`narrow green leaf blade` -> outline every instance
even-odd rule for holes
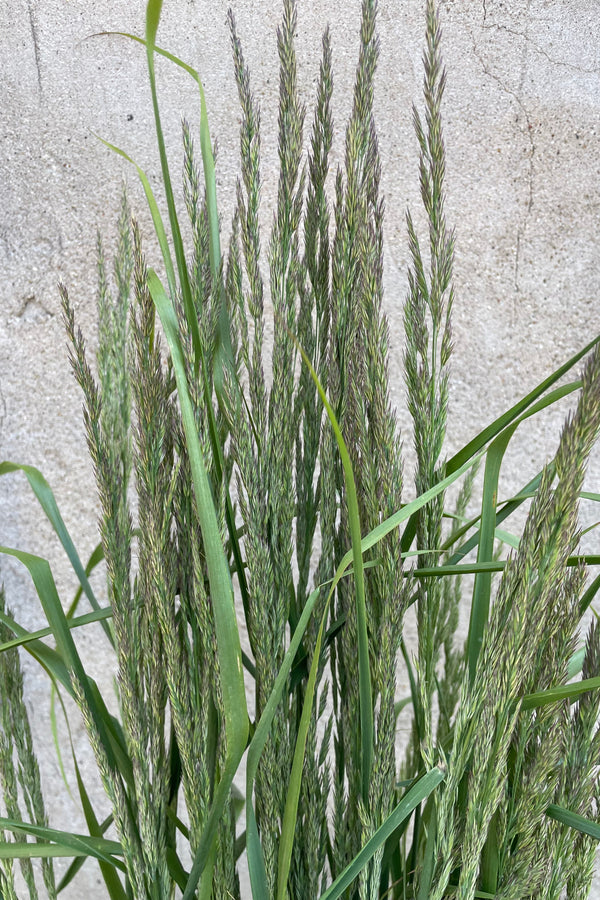
[[[135,167],[144,190],[151,215],[156,236],[160,247],[171,295],[176,296],[176,282],[174,269],[167,236],[159,209],[148,178],[142,169],[125,151],[99,136],[95,135],[105,146]]]
[[[200,369],[201,347],[198,321],[195,311],[191,291],[188,272],[172,186],[164,137],[160,116],[154,64],[155,43],[162,7],[162,0],[149,0],[146,10],[146,52],[155,124],[155,130],[161,164],[162,180],[165,193],[181,293],[188,327],[192,340],[196,375]],[[175,292],[171,288],[171,297],[175,298]]]
[[[590,820],[578,814],[563,808],[557,805],[551,804],[545,812],[551,818],[569,827],[600,841],[600,824]]]
[[[53,634],[50,626],[33,632],[27,632],[21,636],[0,644],[0,653],[15,647],[23,646],[28,643],[35,642]],[[96,622],[103,621],[112,617],[112,607],[103,607],[97,611],[74,618],[68,620],[68,627],[72,630]]]
[[[566,685],[560,685],[541,691],[525,695],[521,701],[521,710],[529,710],[560,701],[565,699],[574,700],[587,691],[600,689],[600,677],[596,676],[591,678],[585,679]]]
[[[42,641],[35,639],[29,640],[30,633],[4,613],[0,612],[0,621],[18,637],[20,643],[51,677],[64,686],[72,697],[73,691],[68,671],[59,653],[55,650],[45,645]],[[2,646],[9,650],[11,646],[15,646],[12,641]]]
[[[36,467],[5,461],[0,464],[0,476],[13,472],[22,471],[25,475],[46,516],[50,522],[62,545],[76,574],[82,588],[94,610],[98,610],[100,607],[88,579],[86,571],[82,564],[72,539],[61,515],[53,493],[48,483],[42,474]],[[114,647],[114,638],[110,629],[105,626],[105,632]]]
[[[123,856],[123,849],[119,842],[93,836],[71,833],[29,823],[25,823],[8,818],[0,817],[0,827],[13,832],[19,832],[34,836],[40,840],[55,843],[71,849],[70,853],[60,855],[82,855],[91,856],[105,861],[111,865],[124,869],[123,863],[114,856]],[[41,853],[30,853],[31,857],[47,855],[42,849]],[[28,846],[39,849],[45,846],[44,844],[32,844]],[[12,858],[11,852],[5,851],[4,858]],[[9,844],[8,848],[16,846]]]
[[[464,461],[476,453],[526,410],[530,406],[536,401],[596,346],[600,340],[600,334],[590,342],[539,384],[512,407],[486,427],[446,463],[445,470],[448,473],[463,465]]]
[[[222,686],[227,746],[227,755],[223,771],[189,877],[183,900],[191,900],[211,850],[216,825],[223,811],[235,773],[246,747],[249,725],[244,683],[240,639],[237,624],[231,575],[221,538],[210,485],[196,428],[194,413],[188,388],[185,367],[174,310],[156,274],[151,270],[148,276],[149,289],[159,315],[170,350],[177,386],[198,514],[206,556]]]
[[[361,529],[357,493],[351,460],[336,416],[308,356],[294,335],[290,335],[294,341],[309,371],[324,406],[334,434],[343,466],[348,516],[352,547],[351,551],[354,570],[358,644],[360,736],[361,742],[362,791],[363,801],[367,803],[371,776],[374,736],[373,707],[368,638],[363,555],[364,551],[361,545]]]
[[[492,443],[487,451],[482,498],[481,520],[477,559],[477,563],[488,563],[493,561],[494,539],[496,525],[498,485],[502,462],[510,440],[518,424],[514,423],[502,432]],[[470,682],[473,683],[478,659],[489,614],[492,578],[490,571],[480,571],[475,576],[467,642],[467,658]]]
[[[294,839],[307,740],[315,697],[317,673],[319,668],[324,631],[329,611],[329,603],[327,603],[321,621],[314,650],[308,681],[306,688],[300,723],[298,730],[283,819],[279,845],[278,860],[277,900],[286,900],[288,879]]]
[[[92,837],[103,838],[105,829],[99,822],[96,816],[78,765],[73,746],[72,755],[80,798],[87,826]],[[113,865],[99,859],[99,865],[110,900],[127,900],[126,892]]]
[[[268,737],[275,713],[286,685],[288,677],[322,587],[318,586],[310,595],[305,605],[276,678],[271,694],[265,706],[248,749],[246,775],[246,841],[250,879],[254,897],[268,897],[268,891],[265,867],[252,800],[253,787],[260,758]],[[333,591],[333,586],[326,604],[326,608]]]
[[[326,891],[322,894],[320,900],[337,900],[354,880],[362,869],[395,830],[413,811],[440,783],[445,777],[445,773],[441,768],[437,767],[428,772],[409,790],[382,825],[377,830],[353,860]]]
[[[82,848],[76,849],[70,846],[63,844],[50,844],[9,842],[11,843],[0,843],[0,859],[11,859],[59,858],[88,857],[93,854]]]
[[[58,654],[68,672],[72,671],[80,684],[91,715],[94,720],[101,741],[106,751],[109,763],[116,771],[124,772],[124,759],[118,759],[114,752],[118,749],[110,735],[112,720],[96,686],[86,673],[69,629],[69,625],[62,607],[48,561],[32,554],[6,547],[0,547],[0,552],[18,559],[29,571],[49,625],[56,641]],[[69,674],[65,677],[59,666],[57,673],[58,680],[65,685],[72,696],[73,690]]]

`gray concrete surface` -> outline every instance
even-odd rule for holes
[[[444,110],[448,159],[448,219],[456,228],[455,350],[448,446],[450,453],[584,344],[598,330],[600,283],[600,11],[595,0],[443,0],[441,5],[448,83]],[[112,30],[143,32],[144,0],[0,0],[0,457],[39,466],[49,481],[84,559],[96,543],[96,500],[80,422],[81,399],[69,371],[56,281],[65,280],[92,349],[95,342],[95,231],[112,236],[123,178],[128,178],[131,201],[147,237],[151,231],[143,196],[132,171],[93,136],[98,134],[125,148],[159,185],[143,50],[123,38],[93,35]],[[411,126],[411,102],[420,100],[424,0],[380,0],[381,59],[377,77],[376,104],[386,201],[386,303],[391,325],[391,381],[407,446],[407,475],[411,456],[402,380],[402,307],[406,289],[407,246],[404,219],[407,203],[417,209],[416,141]],[[225,0],[165,0],[159,43],[198,67],[204,79],[212,132],[220,142],[218,182],[225,229],[230,219],[238,158],[238,108],[229,49]],[[359,1],[299,2],[298,44],[300,89],[311,109],[323,27],[332,24],[335,82],[336,158],[340,160],[357,50]],[[282,4],[239,0],[232,4],[262,110],[265,225],[275,192],[277,79],[275,31]],[[65,604],[74,592],[74,580],[22,477],[12,475],[0,479],[0,542],[49,557]],[[84,828],[78,807],[63,785],[48,731],[48,689],[32,663],[25,659],[28,694],[53,825]],[[562,414],[556,411],[520,429],[507,460],[504,491],[523,484],[554,451]],[[198,104],[193,84],[162,61],[158,66],[161,102],[175,173],[179,165],[180,116],[197,120]],[[25,627],[42,626],[42,615],[25,573],[8,559],[0,562],[10,604]],[[91,631],[79,639],[93,670],[110,694],[112,668],[97,632]],[[89,863],[68,898],[103,896],[96,868]],[[73,724],[77,754],[93,768],[83,731]],[[599,454],[590,469],[590,487],[599,490]]]

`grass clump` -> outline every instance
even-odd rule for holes
[[[279,191],[265,256],[259,225],[261,184],[260,117],[233,14],[228,18],[241,112],[241,163],[229,247],[222,255],[213,154],[200,76],[177,58],[165,54],[197,81],[200,91],[200,161],[189,124],[183,125],[184,195],[191,244],[183,243],[163,140],[153,67],[161,3],[149,0],[144,37],[169,221],[168,230],[146,176],[139,168],[162,254],[161,276],[148,265],[139,228],[123,200],[113,277],[98,241],[99,344],[95,376],[66,288],[60,287],[72,366],[84,399],[84,423],[100,501],[100,544],[84,569],[41,472],[4,462],[1,475],[22,468],[68,555],[82,589],[65,615],[46,560],[8,548],[31,572],[49,627],[31,636],[0,608],[1,774],[6,816],[0,820],[0,895],[15,897],[13,860],[19,858],[30,897],[38,896],[32,857],[42,856],[41,874],[49,898],[61,893],[89,856],[97,861],[110,899],[242,898],[240,872],[247,866],[253,900],[418,898],[583,898],[589,894],[596,839],[600,636],[594,624],[578,650],[581,620],[595,597],[598,579],[588,587],[577,513],[585,467],[600,428],[600,354],[598,338],[447,460],[444,455],[452,340],[454,234],[444,212],[445,161],[441,113],[445,81],[437,4],[427,0],[423,112],[413,111],[426,230],[422,239],[410,214],[405,374],[416,452],[415,499],[406,502],[400,440],[388,386],[388,328],[383,309],[383,197],[373,95],[379,47],[376,2],[363,0],[358,67],[342,167],[330,172],[333,137],[331,43],[326,30],[311,126],[297,90],[294,0],[284,0],[279,42]],[[89,834],[58,832],[47,825],[22,691],[16,646],[21,645],[43,665],[57,689],[79,705],[110,806],[107,818],[97,817],[73,752],[77,786]],[[554,459],[516,497],[500,502],[496,492],[504,453],[519,423],[575,390],[578,404],[564,427]],[[120,713],[113,717],[78,654],[71,631],[97,622],[114,651]],[[529,498],[532,502],[523,533],[506,555],[499,525]],[[414,658],[403,641],[404,616],[415,604],[419,636]],[[109,603],[102,608],[87,577],[104,560]],[[397,745],[398,715],[412,707],[412,733],[403,758]],[[479,515],[468,519],[476,466],[486,458]],[[275,324],[272,354],[265,347],[265,297],[272,300]],[[471,605],[466,646],[457,637],[459,604]],[[564,387],[556,383],[587,354],[582,377]],[[397,699],[398,666],[405,666],[412,695]],[[73,858],[56,888],[51,856]],[[458,500],[452,509],[445,490],[461,478]],[[9,833],[34,835],[39,843],[8,840]],[[74,616],[84,593],[92,612]],[[472,591],[461,576],[476,573]]]

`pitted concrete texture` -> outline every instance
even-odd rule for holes
[[[448,74],[444,113],[447,154],[447,219],[456,230],[453,378],[447,450],[450,454],[592,338],[598,329],[600,286],[600,14],[596,0],[442,0],[443,52]],[[143,48],[122,37],[99,34],[114,31],[144,32],[144,0],[4,0],[0,4],[0,414],[0,458],[37,465],[48,479],[83,560],[97,543],[97,502],[81,424],[81,398],[69,371],[56,282],[65,281],[92,352],[95,345],[95,229],[113,241],[122,181],[127,177],[131,202],[152,252],[151,224],[135,171],[98,141],[97,134],[124,149],[146,170],[155,191],[160,185]],[[391,339],[390,378],[406,445],[406,496],[412,493],[412,449],[402,378],[402,308],[406,292],[407,245],[404,213],[409,203],[425,239],[418,203],[417,145],[411,122],[411,103],[421,103],[424,0],[380,1],[381,52],[375,99],[386,199],[385,280]],[[197,67],[204,80],[212,133],[218,140],[218,181],[224,233],[229,232],[238,166],[239,115],[224,0],[173,0],[165,1],[158,43]],[[299,2],[298,27],[299,86],[311,122],[323,27],[330,23],[333,43],[335,139],[334,164],[342,159],[358,45],[359,1]],[[263,242],[265,250],[277,185],[277,65],[275,32],[282,4],[241,0],[232,5],[262,114]],[[0,479],[1,542],[49,558],[65,606],[76,591],[73,576],[23,477],[13,474]],[[28,696],[53,826],[85,830],[80,808],[62,782],[48,726],[49,693],[45,677],[25,659]],[[504,495],[524,484],[554,452],[565,407],[520,426],[508,455],[501,489]],[[198,96],[193,82],[161,59],[157,63],[161,105],[176,184],[181,160],[180,119],[198,120]],[[10,606],[26,628],[42,627],[43,617],[26,573],[10,559],[0,561]],[[78,636],[84,655],[108,696],[112,696],[112,664],[99,628]],[[88,862],[65,898],[104,896],[97,867]],[[87,772],[94,769],[83,731],[72,716],[75,749]],[[600,462],[597,453],[588,476],[590,489],[599,490]],[[599,517],[586,507],[583,519],[590,523]],[[108,811],[96,791],[99,818]]]

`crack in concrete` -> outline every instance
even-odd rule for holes
[[[517,243],[515,257],[514,279],[515,293],[520,293],[519,279],[521,256],[521,243],[526,231],[533,204],[533,162],[536,149],[533,134],[533,128],[528,111],[522,99],[525,79],[528,65],[529,45],[527,32],[532,0],[528,0],[526,16],[526,32],[523,36],[524,40],[518,93],[515,98],[525,117],[527,128],[527,134],[531,149],[529,156],[528,179],[528,194],[526,211],[517,230]]]
[[[39,45],[37,30],[32,4],[32,0],[28,0],[27,5],[31,32],[33,41],[35,61],[36,65],[38,86],[40,94],[42,93],[42,84],[41,65]]]
[[[559,66],[581,74],[596,74],[600,73],[600,66],[585,67],[553,56],[542,46],[534,41],[527,32],[523,32],[502,23],[488,21],[489,12],[488,7],[488,0],[482,0],[481,8],[482,12],[481,25],[481,29],[487,31],[501,31],[526,41],[535,52],[543,56],[553,65]],[[467,15],[456,14],[456,21],[462,23],[471,33],[470,23],[472,20]]]
[[[527,200],[525,212],[517,228],[514,266],[513,270],[514,292],[517,296],[520,292],[520,269],[523,240],[534,201],[534,159],[536,151],[536,146],[533,133],[533,126],[529,112],[522,98],[524,84],[527,68],[528,49],[526,35],[521,35],[524,41],[524,51],[522,57],[519,85],[516,91],[507,86],[501,77],[492,71],[486,62],[478,48],[473,29],[469,29],[475,55],[479,62],[485,74],[496,82],[503,91],[514,99],[525,120],[527,137],[530,147],[527,177]],[[531,6],[531,0],[528,0],[527,12],[528,17]]]
[[[1,434],[7,412],[7,406],[6,401],[0,385],[0,434]]]
[[[535,52],[545,57],[551,64],[563,67],[582,74],[598,74],[600,71],[600,67],[592,67],[588,68],[568,62],[564,60],[554,57],[546,50],[532,39],[527,32],[523,32],[500,23],[494,23],[486,24],[487,15],[486,0],[483,0],[483,6],[484,14],[482,24],[482,30],[490,31],[492,30],[501,31],[524,40]]]

